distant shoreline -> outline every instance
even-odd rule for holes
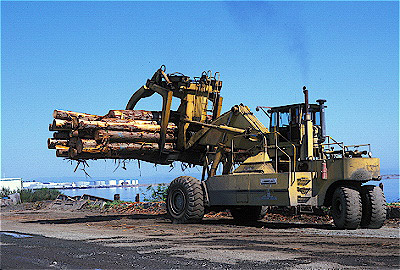
[[[49,189],[66,190],[71,190],[78,189],[76,190],[87,189],[92,189],[96,188],[97,189],[102,188],[100,189],[115,188],[136,188],[152,186],[167,185],[169,184],[167,183],[158,183],[154,184],[148,184],[128,185],[116,185],[96,186],[85,186],[65,187],[44,187]],[[33,188],[25,187],[22,189],[41,189],[39,188]]]
[[[386,175],[382,175],[382,177],[381,175],[382,179],[400,179],[400,175],[398,174],[390,174]]]

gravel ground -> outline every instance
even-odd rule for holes
[[[162,214],[129,213],[103,212],[91,210],[73,211],[46,209],[35,210],[35,206],[30,208],[8,209],[1,208],[1,269],[126,269],[131,268],[154,269],[172,269],[229,268],[251,269],[255,268],[286,269],[399,269],[399,230],[398,223],[391,223],[378,230],[336,230],[329,221],[311,222],[305,217],[295,220],[274,220],[272,215],[262,221],[244,226],[236,225],[229,215],[219,214],[207,216],[201,224],[173,224]]]

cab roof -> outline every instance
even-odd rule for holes
[[[297,104],[286,105],[282,106],[274,107],[269,108],[268,112],[285,112],[289,111],[290,108],[299,107],[304,107],[305,105],[305,103],[299,103]],[[316,110],[318,111],[320,106],[318,105],[320,104],[309,104],[310,110]]]

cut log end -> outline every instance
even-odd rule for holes
[[[56,152],[56,156],[59,157],[68,157],[69,148],[67,147],[68,148],[61,149],[57,149]]]
[[[56,149],[56,146],[67,146],[68,144],[68,140],[56,139],[52,138],[48,138],[47,145],[48,143],[48,148],[51,149]]]

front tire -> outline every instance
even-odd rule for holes
[[[202,187],[201,182],[197,179],[193,177],[187,176],[182,176],[173,180],[168,188],[166,203],[167,201],[167,213],[170,219],[175,223],[196,223],[201,221],[204,215],[204,196]]]
[[[360,225],[362,213],[361,198],[360,193],[358,189],[354,187],[345,187],[344,186],[336,188],[333,195],[331,209],[333,219],[335,224],[337,228],[342,229],[356,229]]]
[[[376,186],[371,185],[361,186],[362,210],[361,228],[378,229],[382,227],[386,218],[386,201],[385,197],[381,188]]]

